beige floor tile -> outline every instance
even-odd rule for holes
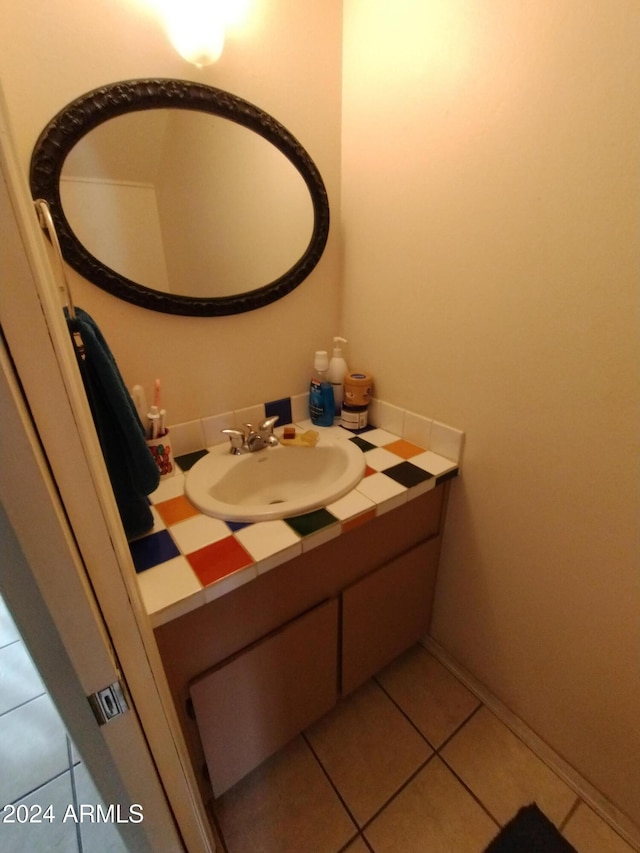
[[[12,802],[34,790],[45,781],[53,778],[68,768],[69,762],[65,727],[50,697],[45,694],[7,713],[0,717],[0,806]]]
[[[499,830],[497,826],[438,757],[434,757],[365,830],[365,836],[376,853],[423,853],[427,851],[432,853],[478,853],[486,847]]]
[[[304,740],[299,737],[254,771],[217,801],[214,807],[229,853],[300,853],[307,850],[316,853],[337,853],[356,835],[356,829]]]
[[[432,750],[411,724],[384,693],[378,685],[370,681],[343,701],[332,711],[306,731],[308,739],[326,771],[361,827],[432,754]]]
[[[128,847],[120,836],[116,820],[103,822],[84,821],[78,825],[82,842],[82,851],[100,851],[100,853],[127,853]],[[111,803],[104,803],[85,765],[80,764],[74,767],[73,773],[77,799],[79,803],[101,804],[108,808]]]
[[[78,853],[77,826],[72,819],[63,820],[67,808],[74,803],[70,772],[67,771],[36,790],[18,804],[26,806],[28,815],[38,815],[37,806],[42,809],[42,822],[10,823],[3,823],[0,829],[0,848],[3,853],[44,853],[44,851],[55,851],[55,853]],[[47,809],[51,806],[49,814],[54,820],[47,819]]]
[[[576,794],[561,780],[501,722],[484,706],[465,725],[441,751],[441,755],[496,819],[503,824],[513,817],[520,806],[533,802],[557,825],[567,816],[576,799]]]
[[[633,853],[633,848],[626,842],[603,820],[589,807],[581,802],[569,819],[562,833],[567,840],[582,853]]]
[[[23,642],[16,642],[0,649],[0,684],[2,688],[0,692],[0,714],[7,712],[45,692],[45,688]]]
[[[379,673],[375,678],[393,698],[434,747],[438,748],[464,721],[480,704],[479,700],[422,646],[417,645]]]

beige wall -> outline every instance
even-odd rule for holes
[[[274,114],[305,144],[327,181],[334,214],[330,248],[310,280],[281,302],[242,317],[205,320],[167,317],[127,305],[76,279],[77,299],[101,324],[128,381],[148,383],[161,374],[172,419],[180,421],[303,389],[313,351],[339,330],[348,335],[351,360],[374,373],[379,397],[468,431],[463,475],[454,485],[435,616],[434,637],[592,782],[640,824],[640,734],[637,501],[638,252],[640,104],[640,11],[634,0],[571,0],[524,4],[500,0],[345,0],[342,225],[340,219],[340,1],[258,0],[248,30],[228,43],[220,63],[200,72],[173,54],[151,12],[135,0],[23,0],[3,4],[0,73],[25,173],[34,141],[48,118],[75,96],[104,82],[141,76],[184,76],[232,90]],[[345,233],[345,278],[340,288],[339,230]]]
[[[345,329],[361,364],[373,372],[380,397],[467,430],[463,475],[453,489],[435,612],[434,637],[591,782],[640,823],[640,737],[638,509],[638,332],[640,93],[640,8],[634,0],[515,3],[502,0],[396,0],[345,0],[343,100],[343,215],[345,248]]]
[[[13,133],[26,176],[33,145],[46,123],[73,98],[105,83],[138,77],[179,77],[226,89],[260,106],[286,126],[304,146],[318,166],[327,186],[334,221],[326,253],[310,278],[285,299],[254,312],[231,318],[178,318],[155,313],[120,302],[71,273],[75,302],[93,315],[103,331],[130,386],[141,382],[151,392],[154,377],[162,378],[165,404],[172,424],[303,391],[308,383],[315,349],[328,347],[338,330],[339,302],[339,263],[341,37],[342,11],[340,0],[252,0],[248,24],[229,38],[219,63],[200,70],[181,59],[168,42],[149,0],[23,0],[3,3],[0,39],[0,76]]]

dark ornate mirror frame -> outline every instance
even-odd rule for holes
[[[140,79],[109,84],[79,97],[58,113],[42,132],[35,146],[31,161],[30,182],[33,199],[42,198],[48,202],[63,256],[70,266],[91,282],[117,297],[144,308],[166,313],[190,316],[221,316],[250,311],[274,302],[293,290],[308,276],[318,263],[327,242],[329,229],[329,206],[326,190],[319,172],[309,155],[292,134],[274,118],[254,105],[230,93],[203,84],[172,79]],[[220,116],[250,129],[274,145],[296,168],[308,187],[313,205],[314,223],[311,239],[302,257],[284,274],[262,287],[242,293],[222,297],[200,298],[164,293],[139,284],[114,271],[92,255],[79,241],[69,224],[62,209],[59,182],[64,161],[71,150],[86,134],[105,121],[127,113],[156,108],[171,108],[192,110]]]

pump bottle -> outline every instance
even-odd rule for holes
[[[343,401],[344,391],[344,377],[348,370],[347,364],[343,356],[343,352],[341,344],[346,344],[347,340],[342,337],[337,336],[333,338],[334,349],[332,357],[330,361],[327,373],[327,377],[333,388],[335,409],[335,414],[340,414]]]
[[[333,388],[327,377],[328,361],[327,351],[315,351],[314,370],[310,384],[309,403],[309,410],[312,423],[319,426],[332,426],[334,421],[335,408]]]

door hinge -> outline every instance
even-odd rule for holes
[[[113,719],[125,713],[128,709],[128,705],[120,682],[118,681],[88,696],[87,698],[99,725],[103,725]]]

